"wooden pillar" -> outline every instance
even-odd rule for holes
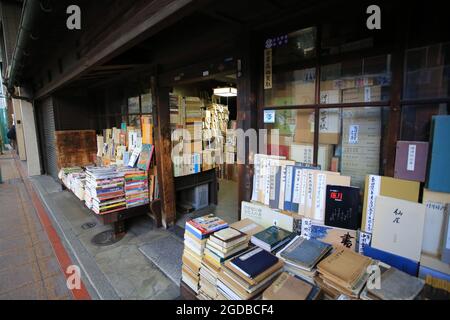
[[[248,30],[244,30],[236,43],[239,50],[238,59],[237,90],[238,88],[237,107],[237,128],[245,131],[249,129],[257,129],[258,116],[257,101],[257,92],[258,81],[257,77],[258,63],[263,63],[257,50],[257,44],[251,34]],[[242,201],[250,201],[252,192],[253,176],[253,166],[250,162],[250,159],[253,159],[254,154],[250,154],[249,146],[246,142],[245,149],[245,156],[246,164],[237,164],[238,176],[238,190],[239,220],[241,216],[241,207],[240,205]]]
[[[175,203],[176,197],[175,192],[173,172],[173,167],[171,157],[171,136],[170,121],[169,98],[170,89],[166,87],[158,87],[156,90],[156,108],[154,112],[155,144],[156,158],[157,172],[161,201],[161,205],[162,223],[165,228],[172,226],[175,222],[176,218],[176,207]]]

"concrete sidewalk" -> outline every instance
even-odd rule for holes
[[[0,186],[0,300],[16,299],[21,300],[36,300],[47,299],[56,300],[73,298],[71,291],[66,287],[66,279],[56,257],[51,244],[40,222],[24,183],[17,169],[12,154],[0,155],[0,168],[2,172],[3,182]]]

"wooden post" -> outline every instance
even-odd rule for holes
[[[158,181],[160,191],[161,203],[162,223],[165,228],[172,226],[175,222],[176,218],[176,207],[175,203],[176,197],[175,192],[172,161],[171,156],[171,131],[170,127],[169,88],[165,87],[159,87],[156,91],[157,101],[154,113],[155,142],[156,160]]]
[[[257,64],[263,62],[259,58],[258,52],[255,49],[253,38],[248,30],[244,30],[238,41],[238,47],[240,51],[238,55],[238,63],[237,86],[238,91],[237,104],[237,128],[245,131],[249,129],[257,129],[257,123],[258,113],[256,97],[257,95]],[[245,145],[245,164],[237,164],[238,176],[238,202],[239,204],[243,201],[250,201],[252,192],[253,174],[253,164],[250,164],[250,158],[253,158],[253,154],[250,154],[249,145]],[[241,206],[239,205],[239,220],[241,216]]]

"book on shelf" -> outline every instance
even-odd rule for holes
[[[251,242],[255,245],[265,250],[270,252],[275,250],[286,244],[293,239],[293,233],[282,229],[276,226],[272,226],[256,234],[251,237]]]

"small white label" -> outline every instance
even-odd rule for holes
[[[359,138],[359,125],[350,125],[349,128],[349,144],[358,144]]]
[[[407,166],[407,171],[414,171],[415,169],[416,150],[416,145],[409,145],[408,151]]]
[[[204,78],[206,76],[209,76],[209,71],[204,71],[203,74]]]
[[[264,123],[268,124],[272,124],[275,123],[275,110],[265,110],[264,113]]]
[[[365,87],[364,90],[364,96],[365,102],[371,102],[371,87]]]
[[[311,235],[311,231],[312,225],[311,219],[304,218],[303,220],[302,218],[301,235],[302,237],[308,239],[310,239]]]

